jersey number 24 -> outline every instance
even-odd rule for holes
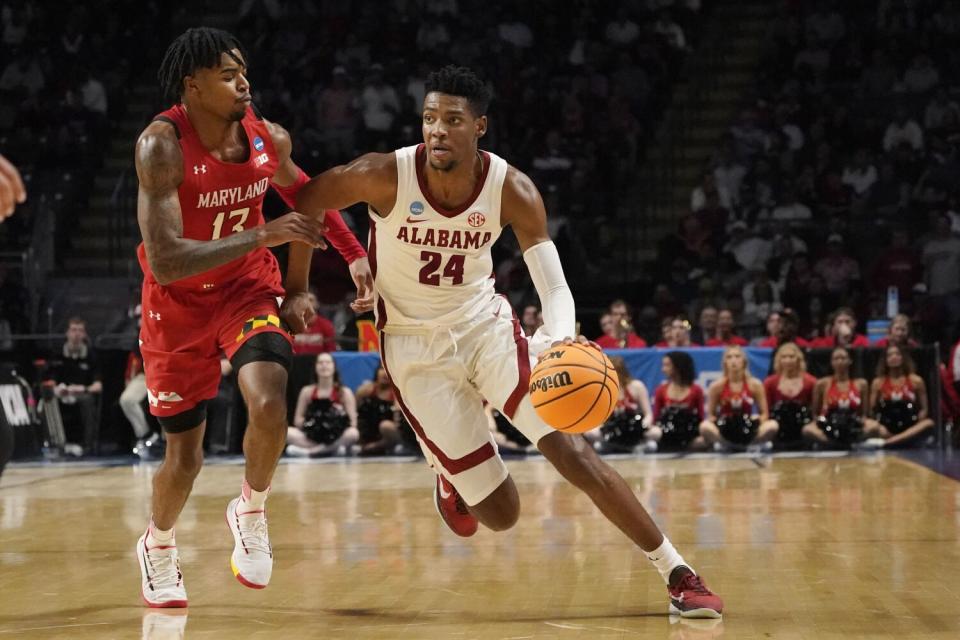
[[[440,269],[443,256],[436,252],[426,251],[422,251],[420,256],[422,261],[426,262],[419,272],[419,282],[429,285],[436,286],[440,285],[441,274],[437,273]],[[443,277],[451,278],[452,284],[457,285],[462,284],[464,272],[464,255],[455,254],[450,256],[442,272]]]

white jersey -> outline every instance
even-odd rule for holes
[[[498,309],[502,299],[495,293],[491,247],[501,234],[501,193],[508,166],[506,161],[492,153],[480,151],[484,169],[476,189],[464,205],[454,210],[447,210],[430,197],[421,168],[425,160],[425,146],[421,144],[396,150],[398,179],[396,204],[383,218],[371,209],[370,216],[369,258],[375,282],[377,328],[389,333],[412,334],[470,321],[486,311]]]

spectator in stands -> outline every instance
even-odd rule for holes
[[[945,306],[954,322],[960,315],[960,277],[960,238],[951,233],[951,221],[948,214],[942,212],[937,215],[933,235],[923,246],[921,259],[925,269],[925,279],[929,295]]]
[[[778,344],[778,338],[780,333],[782,320],[780,311],[773,311],[767,314],[765,322],[765,327],[766,335],[762,337],[758,337],[753,340],[754,346],[765,347],[776,347]]]
[[[0,92],[7,92],[13,96],[34,97],[46,86],[46,80],[38,60],[25,50],[10,61],[0,75]]]
[[[702,177],[701,183],[695,188],[691,194],[691,200],[690,207],[692,212],[696,212],[706,207],[708,196],[712,195],[716,196],[717,201],[722,208],[730,210],[733,205],[732,196],[725,186],[718,185],[715,175],[713,171],[705,171]]]
[[[922,151],[924,147],[923,131],[904,106],[897,106],[895,119],[888,124],[883,139],[883,148],[888,153],[905,144],[914,151]]]
[[[683,29],[673,18],[670,11],[666,9],[662,9],[657,14],[657,19],[653,26],[653,31],[660,36],[668,47],[677,52],[681,52],[687,50],[687,41]]]
[[[674,316],[666,316],[661,321],[661,340],[654,345],[658,348],[663,348],[671,346],[674,342],[673,333],[674,331],[673,326]]]
[[[616,407],[605,423],[584,435],[597,449],[606,452],[632,452],[644,438],[644,432],[653,424],[653,417],[648,390],[643,382],[632,377],[623,358],[614,355],[611,360],[617,373],[620,391]],[[651,450],[645,446],[644,451]]]
[[[833,446],[850,447],[861,439],[868,408],[867,383],[863,378],[851,378],[852,357],[847,347],[835,347],[831,355],[831,363],[832,375],[819,379],[814,388],[813,412],[817,418],[803,427],[802,434],[807,441],[822,446]]]
[[[769,279],[767,272],[763,270],[755,270],[751,280],[743,286],[742,293],[744,322],[748,325],[754,326],[759,328],[770,313],[782,309],[779,287]]]
[[[746,223],[742,221],[735,221],[730,226],[730,239],[723,248],[723,252],[731,255],[738,265],[745,270],[752,271],[764,270],[772,254],[772,242],[764,238],[750,233]]]
[[[602,349],[642,348],[647,346],[645,341],[634,332],[632,326],[621,315],[608,312],[601,315],[600,324],[603,333],[595,341]]]
[[[853,286],[861,277],[859,265],[856,260],[845,253],[843,236],[835,233],[828,236],[825,254],[814,266],[814,272],[822,277],[829,292],[841,296],[852,290]]]
[[[914,94],[924,94],[928,92],[940,83],[940,77],[939,73],[928,56],[923,54],[917,54],[913,59],[911,64],[906,70],[902,79],[902,83],[907,92]]]
[[[769,451],[778,429],[777,423],[770,419],[763,384],[750,374],[746,355],[740,346],[731,346],[724,351],[722,363],[723,376],[711,384],[707,392],[707,403],[705,417],[699,426],[700,435],[704,438],[705,444],[719,450],[728,450],[733,446],[744,447],[753,452]]]
[[[99,425],[99,406],[102,389],[101,375],[95,353],[88,340],[85,320],[76,316],[69,319],[65,342],[60,352],[52,358],[52,378],[55,382],[55,394],[59,401],[68,440],[72,440],[70,431],[74,431],[73,440],[64,448],[68,454],[79,457],[85,453],[95,453],[98,447]],[[82,430],[82,446],[76,443],[76,426]]]
[[[360,105],[364,126],[367,132],[369,145],[375,149],[386,148],[389,144],[396,116],[401,110],[399,99],[393,87],[384,81],[382,64],[376,63],[370,66],[368,78],[360,95]]]
[[[799,335],[801,326],[800,319],[795,311],[789,307],[778,313],[773,313],[768,316],[766,325],[768,334],[766,338],[760,341],[756,346],[775,348],[787,343],[792,342],[802,348],[812,347],[811,343]]]
[[[719,192],[726,191],[729,195],[731,209],[737,206],[740,200],[740,188],[747,171],[746,167],[737,161],[734,153],[732,144],[728,142],[721,147],[716,165],[713,171],[716,186]]]
[[[688,348],[702,346],[691,341],[691,334],[692,326],[688,320],[680,315],[672,319],[671,331],[666,346],[673,348]]]
[[[943,129],[949,124],[951,115],[954,117],[960,117],[960,108],[956,101],[950,99],[945,88],[939,87],[936,91],[928,104],[924,112],[924,129],[929,133],[935,133]]]
[[[912,298],[912,286],[922,278],[922,265],[914,249],[910,246],[909,235],[905,228],[895,228],[891,233],[891,238],[888,247],[882,252],[874,266],[872,280],[874,289],[880,292],[886,292],[888,287],[897,287],[900,303],[909,303]]]
[[[298,355],[326,353],[338,350],[335,331],[333,323],[319,313],[319,303],[316,294],[312,290],[308,296],[309,301],[316,314],[314,319],[305,332],[294,335],[294,353]]]
[[[758,114],[753,109],[747,109],[742,112],[739,120],[730,130],[737,156],[740,160],[748,161],[758,155],[766,148],[768,140],[766,132],[758,125]]]
[[[699,425],[703,420],[704,393],[701,387],[695,383],[696,373],[693,359],[689,354],[679,351],[670,351],[662,358],[662,370],[665,380],[655,391],[654,400],[654,424],[644,432],[645,451],[654,451],[658,448],[669,449],[705,449],[705,442],[699,435]]]
[[[730,345],[745,346],[749,345],[748,341],[740,336],[735,334],[736,324],[733,311],[729,309],[721,309],[718,315],[716,336],[705,342],[705,346],[732,346]]]
[[[707,345],[716,335],[718,316],[718,311],[715,306],[708,304],[701,309],[698,325],[691,335],[691,339],[701,344]]]
[[[842,183],[849,188],[854,202],[864,202],[869,197],[871,189],[878,179],[877,169],[871,162],[866,149],[861,148],[856,151],[851,161],[844,169],[841,179]]]
[[[810,208],[798,201],[798,194],[795,185],[786,185],[783,191],[783,194],[778,204],[773,210],[771,214],[771,219],[779,223],[783,223],[793,226],[803,226],[808,224],[812,220],[813,216]]]
[[[626,47],[634,43],[640,35],[639,25],[630,18],[629,13],[626,7],[621,6],[617,9],[616,18],[607,24],[605,30],[605,36],[607,41],[613,45],[619,47]]]
[[[350,157],[354,154],[357,121],[356,108],[359,100],[354,89],[350,86],[350,81],[344,66],[338,64],[333,70],[330,84],[323,89],[316,104],[316,116],[314,126],[326,148],[326,153],[334,162]]]
[[[885,158],[880,165],[880,173],[878,182],[872,188],[868,204],[870,209],[874,211],[880,216],[891,218],[908,204],[910,193],[909,185],[898,177],[894,163]]]
[[[524,335],[528,337],[532,337],[536,331],[542,324],[542,316],[538,305],[529,304],[524,306],[521,316],[521,325]]]
[[[915,366],[908,352],[896,344],[889,344],[884,351],[884,356],[878,363],[876,377],[870,385],[870,405],[877,419],[865,421],[865,446],[871,448],[889,448],[918,443],[934,426],[934,421],[929,417],[927,389],[924,380],[915,373]]]
[[[148,441],[154,440],[158,435],[151,432],[144,409],[143,403],[147,398],[147,392],[142,357],[138,346],[128,356],[127,364],[125,372],[125,387],[119,399],[119,406],[132,427],[136,438],[136,443],[133,450],[135,455],[143,455],[150,448],[146,446]]]
[[[919,342],[911,337],[911,322],[909,316],[901,313],[894,316],[889,325],[887,335],[876,342],[875,346],[884,348],[891,344],[897,345],[904,349],[919,347]]]
[[[392,453],[396,445],[400,443],[401,438],[400,431],[402,420],[399,406],[396,401],[390,381],[383,367],[379,366],[376,371],[374,380],[365,382],[357,389],[356,396],[357,401],[359,441],[360,447],[359,455],[382,455]]]
[[[857,321],[854,311],[848,307],[841,307],[832,313],[829,319],[829,334],[815,341],[812,346],[819,348],[834,348],[840,346],[851,348],[869,347],[870,343],[866,336],[856,333]]]
[[[343,456],[359,439],[357,405],[353,392],[342,384],[332,354],[322,353],[316,356],[315,369],[316,382],[303,387],[298,396],[293,426],[288,428],[286,454],[296,457],[322,457],[338,453]]]
[[[778,436],[779,441],[788,445],[797,444],[802,440],[802,428],[813,420],[813,393],[816,382],[816,378],[807,372],[804,354],[794,342],[786,342],[779,346],[774,356],[774,373],[764,380],[764,387],[772,419],[776,421],[779,427]]]

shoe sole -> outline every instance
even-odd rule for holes
[[[147,599],[143,590],[143,585],[141,585],[141,598],[143,602],[147,607],[156,609],[169,608],[188,608],[188,600],[172,600],[164,602],[152,602]],[[143,580],[143,560],[140,553],[141,540],[138,540],[135,552],[138,562],[141,567],[142,578]]]
[[[712,619],[722,618],[722,613],[723,612],[708,608],[702,608],[686,610],[681,610],[672,603],[669,606],[669,615],[677,615],[684,618],[689,618]]]
[[[230,566],[233,574],[239,583],[246,587],[259,590],[267,587],[269,585],[255,583],[243,577],[231,554]],[[240,544],[238,539],[238,535],[234,530],[229,517],[228,512],[225,512],[225,521],[235,540],[235,547]]]

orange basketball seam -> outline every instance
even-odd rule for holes
[[[534,408],[541,407],[563,398],[584,388],[591,385],[598,385],[596,384],[604,385],[604,382],[600,381],[588,381],[573,389],[567,391],[560,395],[553,397],[546,401],[539,404],[533,404]]]
[[[585,419],[593,410],[599,400],[601,396],[601,392],[598,392],[593,402],[581,416],[575,421],[566,427],[566,429],[579,423]],[[604,380],[602,384],[602,390],[608,390]],[[586,384],[580,387],[581,389],[588,385]]]

